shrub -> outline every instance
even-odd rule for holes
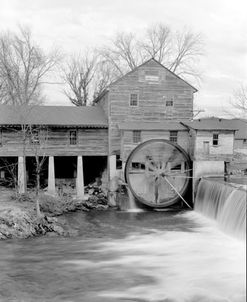
[[[12,195],[11,195],[10,199],[11,197],[11,199],[21,203],[26,202],[34,202],[34,200],[30,194],[26,193],[21,193],[23,194],[17,193]]]

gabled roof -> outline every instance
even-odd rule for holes
[[[106,117],[103,111],[100,107],[92,106],[83,106],[79,107],[71,106],[16,106],[0,105],[0,125],[17,125],[24,124],[41,125],[45,125],[65,127],[72,126],[96,128],[108,128],[108,123]]]
[[[94,101],[96,104],[103,95],[108,92],[110,87],[115,84],[117,83],[129,75],[133,73],[141,67],[146,65],[147,64],[151,62],[155,62],[155,63],[163,68],[174,76],[180,80],[184,82],[184,83],[192,88],[194,92],[195,92],[199,91],[193,86],[183,79],[170,70],[162,64],[155,59],[154,58],[150,58],[150,59],[141,64],[135,68],[124,75],[120,77],[111,83],[106,88]]]
[[[169,130],[173,131],[171,130],[177,131],[186,130],[188,129],[179,122],[170,121],[154,122],[145,122],[139,121],[141,122],[131,122],[121,123],[118,125],[120,130]]]
[[[195,130],[212,130],[229,130],[234,131],[238,130],[238,127],[237,126],[233,124],[232,120],[219,118],[215,117],[212,117],[208,118],[204,118],[198,119],[191,121],[182,122],[182,124],[186,126]]]

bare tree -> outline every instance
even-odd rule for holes
[[[90,86],[94,77],[96,69],[97,64],[95,55],[90,55],[88,51],[85,55],[81,54],[70,56],[70,57],[62,68],[62,77],[67,87],[64,91],[64,93],[74,105],[79,106],[84,106],[88,104],[90,97]]]
[[[0,34],[0,103],[5,104],[12,105],[13,113],[19,117],[19,123],[20,127],[14,130],[21,133],[22,153],[24,164],[25,167],[26,163],[26,150],[29,143],[28,137],[30,132],[29,117],[33,108],[37,105],[41,104],[43,100],[42,87],[47,81],[48,74],[54,69],[60,58],[57,51],[52,51],[47,54],[33,41],[31,31],[27,28],[19,27],[19,33],[9,32]],[[26,190],[26,183],[25,186],[25,192]]]
[[[111,44],[102,48],[100,52],[102,57],[112,68],[120,76],[131,70],[149,58],[154,58],[159,62],[163,64],[173,72],[184,77],[198,79],[200,76],[197,63],[203,54],[204,43],[201,35],[185,29],[179,32],[174,32],[167,26],[163,24],[157,24],[148,28],[145,34],[137,39],[133,33],[119,33],[111,40]]]
[[[112,82],[117,78],[118,73],[114,73],[109,63],[105,61],[100,61],[102,62],[98,62],[96,69],[95,75],[93,81],[92,80],[93,99],[97,98],[109,85]]]
[[[115,35],[115,37],[111,41],[111,45],[103,47],[100,51],[101,56],[103,61],[107,62],[111,67],[116,76],[122,76],[127,72],[135,68],[144,61],[142,50],[140,46],[138,41],[133,33],[126,33],[122,32]]]
[[[168,62],[172,51],[172,36],[171,29],[167,26],[163,24],[159,23],[148,28],[145,35],[144,40],[140,45],[145,53],[145,58],[150,57],[155,58],[158,62],[163,63]]]
[[[246,116],[247,116],[247,86],[243,84],[238,88],[238,89],[234,91],[233,96],[234,96],[234,100],[232,102],[232,106],[237,109],[240,113],[241,115]]]
[[[195,34],[185,29],[185,30],[176,33],[174,37],[173,51],[174,55],[172,55],[170,64],[168,66],[169,69],[179,75],[192,77],[197,78],[201,75],[200,74],[197,69],[196,62],[197,64],[199,59],[203,54],[203,42],[201,34]]]
[[[35,188],[36,202],[36,209],[37,217],[41,217],[40,210],[40,204],[39,200],[40,188],[40,182],[41,174],[44,163],[46,159],[46,149],[48,137],[48,129],[43,127],[31,125],[29,127],[29,139],[30,149],[33,151],[35,159],[35,172],[36,184]]]
[[[53,70],[59,59],[58,51],[53,51],[47,54],[46,55],[39,46],[33,42],[30,29],[26,28],[20,27],[18,33],[9,32],[0,34],[0,103],[15,105],[23,105],[40,104],[43,99],[41,88],[45,81],[47,74]]]

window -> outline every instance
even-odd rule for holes
[[[77,143],[77,131],[75,130],[73,130],[69,132],[70,145],[76,145]]]
[[[247,145],[245,144],[247,144],[247,139],[243,139],[243,144]]]
[[[173,105],[173,100],[167,100],[166,103],[166,107],[172,107]]]
[[[33,129],[31,130],[30,131],[30,138],[31,144],[36,144],[36,145],[40,144],[39,131],[38,129]]]
[[[169,108],[166,109],[173,109],[171,107],[175,106],[174,105],[174,96],[163,96],[163,99],[165,99],[165,106]]]
[[[134,93],[132,94],[130,94],[130,106],[138,106],[138,94]]]
[[[170,131],[170,141],[173,142],[177,143],[178,131]]]
[[[133,141],[134,143],[138,143],[141,142],[141,131],[137,130],[134,130],[133,133]]]
[[[213,137],[213,146],[218,146],[219,140],[219,134],[215,134],[214,132]]]

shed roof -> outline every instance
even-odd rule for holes
[[[80,107],[70,106],[16,106],[0,105],[0,125],[17,125],[24,124],[41,125],[45,125],[65,127],[72,126],[87,127],[108,128],[108,123],[106,117],[101,107],[95,106],[84,106]]]
[[[173,131],[172,130],[176,131],[180,130],[187,130],[185,126],[184,126],[179,122],[170,121],[158,122],[145,122],[139,121],[141,122],[130,122],[120,123],[119,125],[119,129],[124,130],[169,130]]]
[[[215,117],[212,117],[208,118],[203,118],[191,121],[185,122],[183,122],[184,125],[196,130],[212,130],[210,131],[217,130],[224,130],[235,131],[239,129],[233,122],[233,121],[229,119],[224,119]]]

